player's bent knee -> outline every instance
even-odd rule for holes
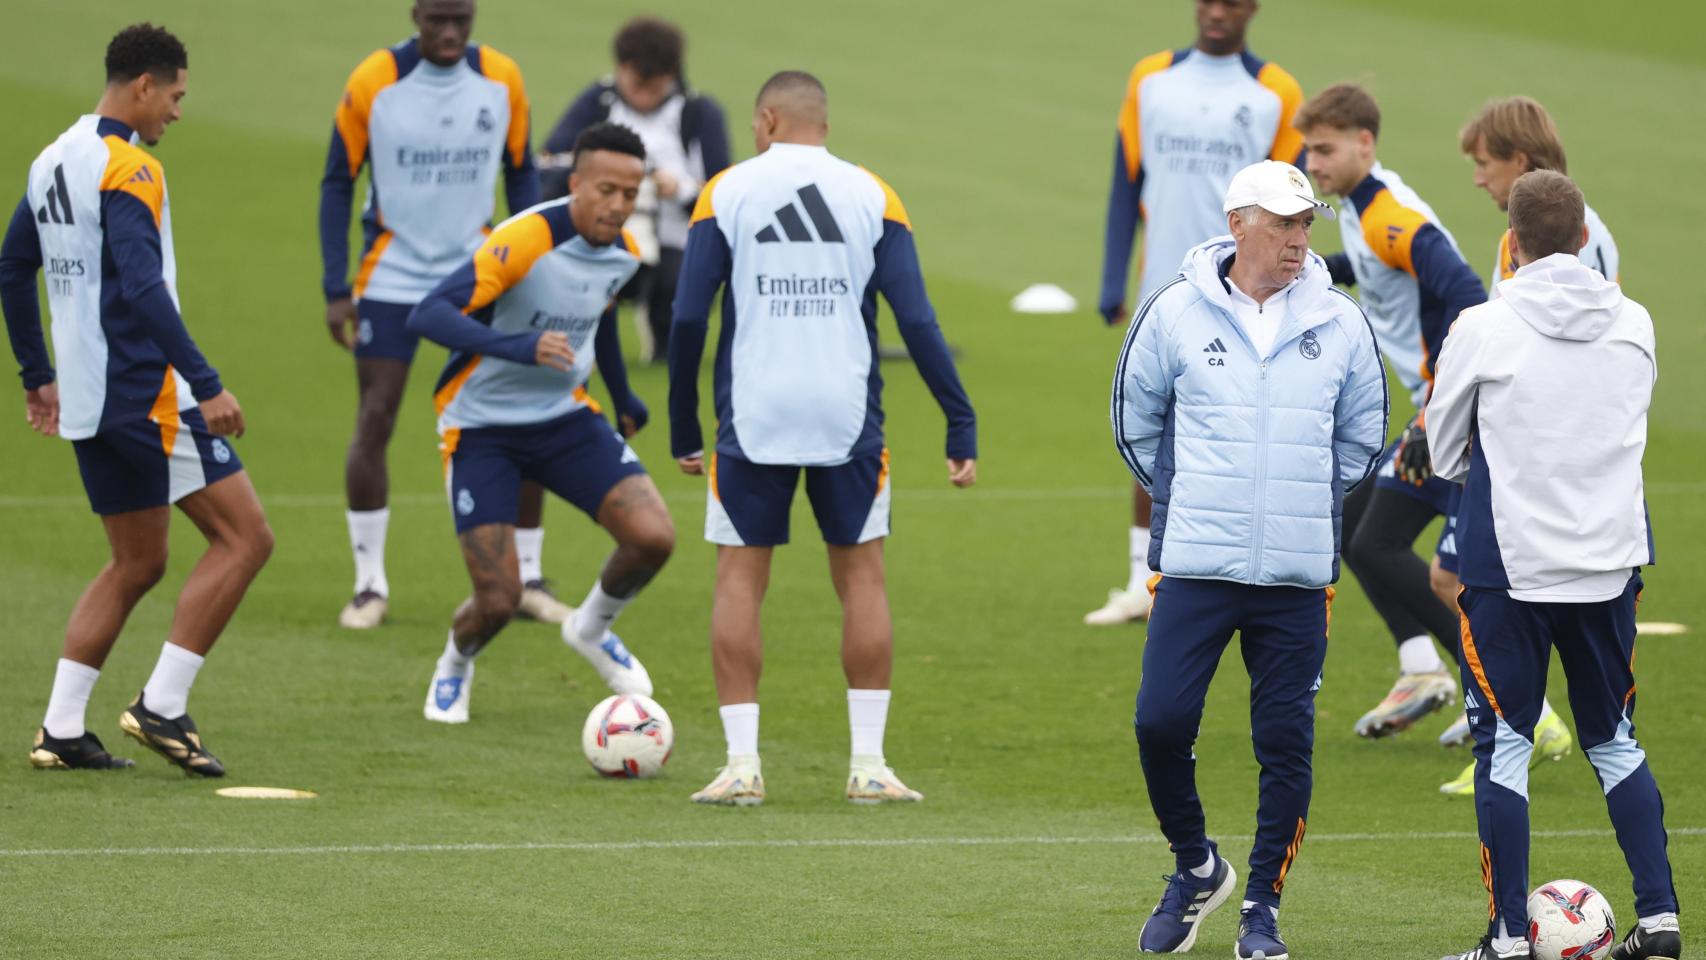
[[[163,543],[159,549],[113,556],[112,567],[126,590],[134,595],[140,595],[149,591],[163,579],[167,568],[167,552]]]

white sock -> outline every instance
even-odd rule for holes
[[[519,560],[521,581],[524,585],[543,579],[542,570],[542,548],[544,536],[543,528],[525,528],[517,527],[514,531],[515,542]]]
[[[1509,951],[1512,947],[1523,938],[1505,934],[1498,934],[1491,937],[1491,945],[1494,950],[1498,952],[1502,952]]]
[[[144,705],[151,711],[168,719],[175,719],[187,713],[187,697],[197,674],[204,661],[204,657],[168,642],[163,644],[161,655],[153,672],[144,688]]]
[[[437,663],[437,674],[441,676],[450,675],[464,675],[474,657],[462,654],[456,644],[455,639],[455,632],[453,628],[449,633],[445,649]]]
[[[603,589],[601,582],[595,580],[593,587],[576,612],[572,623],[575,634],[584,642],[601,642],[615,619],[633,598],[621,599],[609,596]]]
[[[1128,592],[1147,592],[1148,582],[1153,574],[1147,562],[1151,539],[1149,527],[1131,526],[1130,531],[1130,577],[1127,588]]]
[[[1437,672],[1444,669],[1444,664],[1439,656],[1432,639],[1430,635],[1419,635],[1403,641],[1399,644],[1399,654],[1401,673],[1412,674]]]
[[[1639,918],[1639,926],[1646,932],[1654,932],[1662,925],[1668,923],[1674,924],[1677,920],[1677,913],[1662,913]]]
[[[1249,910],[1260,905],[1255,902],[1246,899],[1242,901],[1241,908],[1241,912]],[[1276,923],[1279,915],[1279,908],[1271,907],[1266,907],[1270,912]]]
[[[43,725],[49,735],[61,739],[74,739],[84,735],[86,706],[100,673],[99,669],[61,657],[58,662],[49,702]]]
[[[1215,856],[1211,853],[1201,866],[1191,868],[1190,873],[1197,878],[1208,878],[1214,873],[1216,862]]]
[[[848,689],[847,694],[848,711],[851,735],[851,754],[855,757],[867,757],[882,761],[884,754],[883,745],[887,714],[891,698],[891,691],[871,689]]]
[[[389,515],[388,507],[372,511],[347,511],[346,515],[356,568],[355,594],[370,590],[388,598],[388,582],[385,571],[384,557]]]
[[[756,758],[758,751],[759,704],[755,703],[722,705],[719,709],[726,738],[728,759],[731,764],[738,758]]]

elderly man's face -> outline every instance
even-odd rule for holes
[[[1229,214],[1229,229],[1236,242],[1237,261],[1255,272],[1263,289],[1276,290],[1285,286],[1298,276],[1304,265],[1315,215],[1312,209],[1295,215],[1281,216],[1257,207],[1248,220],[1237,210]]]

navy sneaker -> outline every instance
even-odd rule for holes
[[[1288,951],[1278,932],[1275,911],[1266,905],[1256,904],[1242,911],[1238,938],[1235,949],[1235,960],[1288,960]]]
[[[1186,871],[1162,878],[1169,884],[1143,928],[1140,935],[1140,951],[1150,953],[1182,953],[1190,950],[1197,936],[1201,920],[1223,904],[1234,888],[1237,876],[1230,863],[1215,853],[1216,866],[1214,873],[1206,879],[1197,878]]]

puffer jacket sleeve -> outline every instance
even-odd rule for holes
[[[1156,306],[1158,295],[1151,298],[1136,315],[1126,337],[1114,378],[1110,411],[1115,442],[1124,461],[1138,482],[1148,491],[1152,488],[1157,453],[1162,436],[1167,412],[1173,398],[1173,383],[1176,375],[1169,346],[1164,335],[1164,321]]]
[[[1352,344],[1347,375],[1335,408],[1334,449],[1342,488],[1347,492],[1367,478],[1373,470],[1384,447],[1388,427],[1389,401],[1384,366],[1372,328],[1356,302],[1337,290],[1329,295],[1342,298],[1341,324]]]

